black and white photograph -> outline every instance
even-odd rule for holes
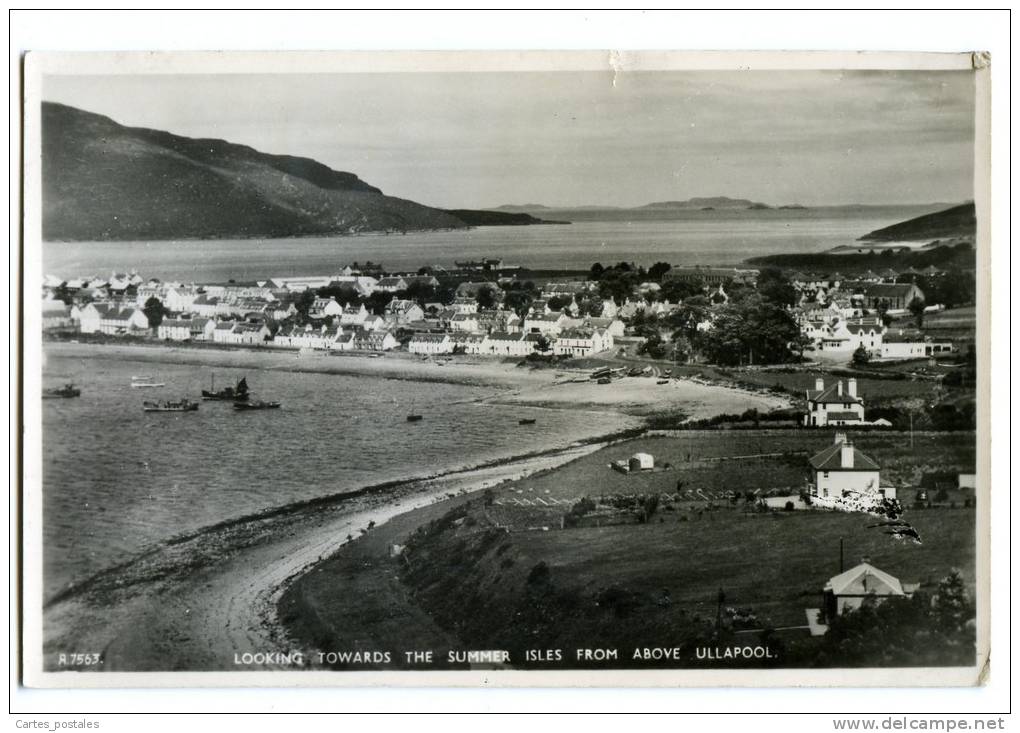
[[[975,55],[578,53],[28,54],[25,97],[24,594],[26,680],[50,688],[131,683],[172,686],[180,673],[216,673],[223,684],[446,685],[701,685],[977,685],[988,660],[988,58]]]

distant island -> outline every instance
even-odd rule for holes
[[[672,209],[695,210],[742,209],[762,210],[773,208],[766,204],[745,199],[736,199],[723,196],[715,197],[696,197],[681,201],[665,201],[655,202],[633,208],[642,209]]]
[[[859,241],[889,242],[894,241],[921,241],[941,238],[968,237],[976,237],[976,218],[974,202],[970,202],[941,211],[921,216],[896,224],[870,232],[859,238]]]
[[[515,225],[546,223],[532,217],[462,210],[458,214],[387,195],[353,173],[335,170],[310,158],[269,154],[224,140],[188,138],[159,130],[124,126],[107,117],[62,104],[42,102],[42,234],[45,241],[93,241],[276,238],[349,235],[365,232],[405,233],[410,231],[456,229],[479,225]]]

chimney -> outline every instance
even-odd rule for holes
[[[849,378],[847,381],[847,394],[851,397],[857,398],[857,385],[856,378]]]
[[[821,392],[824,388],[824,378],[818,377],[815,381],[815,390]]]
[[[854,466],[854,450],[852,444],[845,440],[841,445],[840,454],[840,466],[845,469],[848,468],[852,469]]]
[[[841,380],[837,380],[837,396],[843,396],[843,381]]]

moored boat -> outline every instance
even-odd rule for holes
[[[423,420],[423,415],[417,414],[411,414],[406,417],[407,422],[415,422]]]
[[[180,400],[165,400],[156,402],[148,401],[143,401],[143,410],[147,412],[186,412],[198,410],[199,404],[190,400],[184,398]]]
[[[256,410],[273,409],[281,408],[281,403],[276,401],[246,400],[248,401],[236,401],[233,405],[234,409],[240,411]]]
[[[165,383],[152,381],[151,378],[136,379],[134,377],[130,387],[134,388],[160,388],[165,386]]]
[[[536,418],[523,418],[519,420],[519,425],[532,425],[536,423]]]
[[[249,400],[249,389],[246,380],[243,376],[234,386],[227,386],[220,390],[215,390],[215,375],[212,375],[211,390],[202,390],[202,399],[213,401],[226,401],[241,402]]]
[[[47,389],[43,391],[43,398],[72,398],[79,397],[82,391],[69,382],[68,384],[58,388]]]

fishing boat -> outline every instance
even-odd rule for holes
[[[610,384],[612,380],[609,376],[605,376],[597,379],[597,384],[602,385]]]
[[[423,420],[423,415],[419,414],[411,414],[406,417],[407,422],[415,422]]]
[[[532,425],[536,423],[536,418],[523,418],[519,420],[519,425]]]
[[[79,397],[81,393],[80,389],[75,387],[73,384],[69,383],[61,387],[49,389],[43,391],[43,399],[54,398],[72,398]]]
[[[240,411],[255,410],[276,409],[281,407],[281,403],[276,401],[249,400],[245,401],[238,401],[233,404],[234,409]]]
[[[215,376],[213,373],[212,377],[210,390],[202,390],[202,400],[209,400],[244,402],[249,400],[249,389],[245,378],[243,377],[239,380],[235,386],[227,386],[218,391],[215,388]]]
[[[669,383],[669,379],[661,379],[656,382],[657,385],[665,385]]]
[[[179,400],[167,400],[155,402],[151,401],[143,401],[143,409],[146,412],[186,412],[198,410],[199,404],[191,401],[186,398]]]

